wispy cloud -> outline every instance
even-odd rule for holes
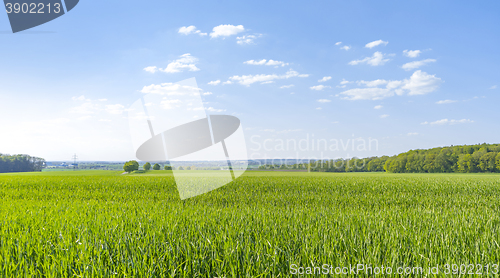
[[[236,38],[238,44],[243,45],[254,44],[255,39],[256,39],[262,36],[262,34],[256,34],[252,35],[244,35]]]
[[[365,46],[366,48],[370,48],[371,50],[371,48],[384,44],[382,45],[387,45],[389,41],[377,40],[366,44]]]
[[[391,54],[387,55],[380,52],[375,52],[372,57],[367,57],[363,59],[358,60],[354,60],[348,63],[350,65],[356,65],[365,63],[372,66],[378,66],[383,65],[391,59],[385,58],[388,56],[392,56]]]
[[[332,101],[328,99],[327,99],[318,99],[317,102],[324,103],[328,103]]]
[[[381,109],[384,107],[382,105],[378,105],[373,108],[375,109]]]
[[[384,114],[379,116],[381,118],[386,118],[390,116],[388,114]]]
[[[457,102],[457,100],[451,100],[447,99],[449,100],[441,100],[436,102],[436,104],[449,104]]]
[[[310,87],[311,90],[315,90],[320,91],[326,88],[332,88],[329,86],[321,85],[318,85]]]
[[[208,85],[217,85],[221,83],[221,81],[219,80],[214,80],[216,81],[212,81],[208,82]]]
[[[402,65],[402,68],[407,71],[415,69],[425,65],[429,63],[432,63],[437,61],[434,59],[425,59],[425,60],[409,62],[410,63],[404,63],[406,64]]]
[[[359,81],[356,83],[365,85],[368,88],[355,88],[339,93],[344,96],[343,99],[352,100],[378,100],[397,95],[402,95],[406,94],[411,95],[423,95],[437,90],[442,81],[441,78],[439,78],[421,71],[422,70],[417,70],[411,75],[409,79],[399,80],[385,80],[379,79],[372,81]],[[386,87],[378,87],[384,85]]]
[[[443,120],[439,120],[432,122],[424,122],[420,124],[424,125],[428,125],[426,124],[433,125],[447,125],[462,124],[469,123],[473,123],[475,122],[469,119],[454,120],[453,118],[452,120],[446,119],[441,119]]]
[[[325,82],[333,78],[330,76],[326,76],[321,79],[317,81],[319,82]]]
[[[340,49],[348,51],[351,47],[349,46],[342,46]]]
[[[418,57],[421,53],[421,51],[419,50],[404,50],[403,53],[406,57],[414,58]]]
[[[168,64],[166,68],[159,68],[155,66],[150,66],[143,69],[144,70],[151,73],[156,73],[154,72],[159,71],[167,73],[176,73],[181,72],[185,70],[192,71],[197,71],[201,70],[197,67],[196,68],[196,63],[198,59],[190,54],[191,53],[187,53],[182,55],[177,59]]]
[[[207,34],[208,33],[203,33],[199,30],[193,25],[189,26],[184,26],[180,28],[179,27],[178,33],[186,35],[193,34],[197,34],[201,36],[206,36]]]
[[[245,29],[243,25],[236,25],[238,26],[227,24],[229,25],[221,25],[214,27],[210,35],[211,38],[224,37],[229,37],[227,36],[235,35],[244,31],[245,31]]]
[[[299,77],[303,78],[309,76],[309,74],[299,74],[299,73],[295,71],[290,69],[289,71],[282,75],[275,74],[271,74],[267,75],[266,74],[248,75],[244,75],[240,76],[236,75],[229,78],[230,79],[226,82],[234,81],[239,83],[239,84],[248,86],[254,83],[258,82],[262,83],[263,82],[271,81],[281,79],[288,79],[294,77]]]
[[[283,67],[289,65],[289,63],[286,63],[282,61],[278,61],[270,59],[270,60],[263,59],[261,60],[253,60],[245,61],[244,64],[253,65],[259,65],[272,66],[279,67],[279,66]]]
[[[295,85],[291,84],[289,85],[284,85],[279,88],[282,89],[283,89],[295,87],[293,86]]]
[[[490,89],[496,89],[497,87],[497,85],[494,85],[489,88]]]

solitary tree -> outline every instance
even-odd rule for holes
[[[147,171],[151,169],[151,165],[148,161],[147,163],[143,165],[143,169]]]
[[[159,164],[157,162],[155,165],[154,163],[153,170],[160,170],[161,168]]]
[[[172,166],[168,165],[165,165],[164,168],[164,170],[172,170]]]
[[[139,163],[137,161],[133,160],[131,161],[126,162],[124,166],[123,167],[124,171],[128,172],[129,173],[139,169]]]

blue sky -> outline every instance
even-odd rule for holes
[[[1,60],[0,65],[0,153],[24,153],[40,156],[50,160],[68,160],[76,152],[82,160],[128,160],[134,158],[126,112],[129,106],[142,95],[143,88],[152,84],[171,83],[194,77],[204,93],[203,97],[208,114],[227,114],[239,117],[244,128],[250,157],[364,157],[374,155],[392,155],[412,149],[475,143],[500,143],[498,118],[500,57],[498,53],[500,17],[500,3],[495,1],[476,3],[468,1],[250,1],[243,3],[232,1],[179,1],[175,3],[166,1],[81,1],[71,12],[55,20],[23,32],[12,34],[6,13],[0,15]],[[324,139],[329,142],[329,150],[282,148],[279,140],[301,140]],[[362,140],[377,139],[378,147],[356,149]],[[354,150],[350,147],[354,138],[358,144]],[[344,143],[336,149],[331,142]],[[219,79],[217,86],[208,84]]]

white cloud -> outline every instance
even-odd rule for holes
[[[368,88],[355,88],[339,93],[344,96],[343,99],[352,100],[378,100],[397,95],[402,95],[406,93],[409,95],[421,95],[436,91],[442,81],[434,75],[430,75],[420,70],[416,70],[409,79],[399,80],[385,80],[379,79],[371,81],[365,81],[363,80],[355,82],[359,85],[364,85]],[[381,87],[383,84],[385,88]]]
[[[150,66],[145,68],[142,70],[152,73],[154,73],[159,69],[155,66]]]
[[[415,136],[419,134],[420,133],[415,132],[411,132],[413,133],[408,133],[407,136]]]
[[[421,95],[429,93],[436,90],[439,86],[441,82],[441,78],[438,78],[434,75],[430,75],[420,70],[416,70],[412,75],[409,80],[407,79],[404,80],[404,84],[401,88],[405,90],[409,90],[409,95]]]
[[[372,57],[367,57],[363,59],[359,60],[354,60],[348,63],[350,65],[357,65],[362,63],[366,63],[372,66],[379,66],[384,64],[390,60],[391,59],[388,59],[384,58],[384,54],[380,52],[375,52]],[[390,55],[385,55],[388,56],[392,56]]]
[[[209,108],[205,109],[211,112],[223,112],[227,110],[221,109],[216,109],[212,107],[207,107]]]
[[[282,89],[283,89],[295,87],[294,86],[293,84],[290,85],[284,85],[279,88]]]
[[[191,53],[188,53],[181,55],[179,59],[173,61],[173,62],[169,63],[165,69],[158,69],[161,71],[168,73],[174,73],[181,72],[185,70],[194,71],[199,71],[200,69],[196,67],[195,63],[199,60],[198,59],[190,54]]]
[[[253,44],[255,39],[262,36],[262,34],[256,34],[254,35],[244,35],[235,39],[237,39],[237,43],[241,45],[249,44]]]
[[[421,51],[419,50],[404,50],[403,53],[405,56],[412,58],[415,58],[419,56],[421,53]]]
[[[210,33],[210,37],[213,38],[221,37],[225,37],[238,34],[239,33],[245,31],[244,26],[242,25],[236,25],[238,26],[231,25],[227,24],[229,25],[220,25],[213,28],[212,33]]]
[[[343,46],[339,49],[342,49],[347,51],[352,47],[348,46]]]
[[[343,99],[354,100],[379,100],[385,98],[394,96],[394,91],[392,90],[387,89],[383,88],[354,88],[356,89],[351,89],[343,92],[339,94],[344,95]]]
[[[458,102],[455,100],[439,100],[441,101],[437,101],[436,104],[448,104]]]
[[[103,101],[107,101],[107,99],[103,98],[105,99],[98,99],[98,101],[105,102]]]
[[[345,88],[347,84],[352,83],[351,81],[348,81],[344,79],[342,79],[342,82],[341,80],[340,85],[335,86],[338,88]]]
[[[262,59],[258,61],[254,60],[245,61],[244,64],[253,65],[260,65],[273,66],[277,67],[279,66],[283,67],[290,64],[280,61]]]
[[[82,102],[79,106],[71,107],[69,110],[70,113],[86,115],[87,116],[82,116],[77,119],[80,120],[84,120],[92,118],[88,115],[95,115],[100,113],[104,111],[110,114],[118,115],[124,113],[122,112],[127,111],[124,106],[120,104],[104,105],[102,103],[108,100],[104,99],[93,100],[85,98],[83,95],[78,97],[72,97],[72,100]]]
[[[252,60],[246,61],[245,60],[244,64],[255,65],[265,65],[267,60],[265,59],[263,59],[259,61]]]
[[[381,79],[376,79],[378,80],[368,81],[360,80],[355,82],[359,85],[364,85],[368,87],[377,87],[381,85],[384,85],[388,83],[388,81]]]
[[[342,44],[342,42],[338,42],[334,44],[337,46],[339,45]]]
[[[489,88],[490,89],[496,89],[497,87],[497,85],[494,85]]]
[[[418,68],[425,65],[429,63],[436,62],[436,60],[434,59],[424,59],[426,60],[416,61],[410,62],[403,65],[402,66],[403,69],[407,71]]]
[[[271,81],[279,79],[286,79],[294,77],[307,77],[310,75],[306,74],[299,74],[299,73],[291,69],[283,75],[272,74],[268,75],[264,74],[250,75],[246,75],[238,76],[236,75],[229,78],[228,82],[234,81],[240,83],[241,85],[245,85],[248,86],[254,83],[258,82],[262,83],[263,82]],[[223,84],[226,83],[225,81]],[[227,83],[230,84],[232,83]]]
[[[317,86],[313,86],[309,88],[312,90],[315,90],[320,91],[326,88],[331,88],[330,86],[318,85]]]
[[[81,116],[83,117],[78,117],[77,120],[82,121],[92,118],[92,116]]]
[[[161,101],[160,105],[162,108],[167,110],[177,108],[181,106],[180,103],[182,103],[182,101],[178,99],[166,99]],[[198,110],[196,108],[192,110]]]
[[[91,100],[84,97],[86,96],[82,95],[78,97],[72,97],[72,100],[75,101],[89,101]]]
[[[469,123],[473,123],[475,122],[469,119],[454,120],[453,118],[452,120],[446,119],[441,119],[443,120],[439,120],[432,122],[424,122],[420,124],[424,125],[428,125],[426,124],[435,125],[449,125],[460,124]]]
[[[386,118],[390,116],[387,114],[383,114],[385,115],[380,115],[380,118]]]
[[[331,79],[333,77],[329,76],[326,76],[321,79],[317,81],[319,82],[325,82]]]
[[[113,105],[106,105],[106,106],[105,110],[110,114],[120,115],[121,114],[125,111],[125,107],[123,105],[119,104],[115,104]]]
[[[275,67],[279,66],[283,67],[287,65],[288,65],[290,64],[280,61],[269,60],[266,64],[268,66],[277,66]]]
[[[96,104],[93,103],[89,100],[76,107],[72,107],[70,110],[71,113],[82,114],[94,114],[98,111],[100,110],[100,106]]]
[[[214,80],[216,81],[211,81],[207,84],[210,85],[217,85],[222,81],[218,80]]]
[[[331,100],[325,99],[321,99],[317,100],[318,102],[323,103],[327,103],[331,102]]]
[[[203,95],[212,95],[212,92],[204,92]]]
[[[317,107],[316,110],[322,110],[322,108],[321,107]]]
[[[232,84],[232,81],[229,80],[224,82],[221,84],[224,85]]]
[[[157,85],[153,84],[148,86],[144,86],[141,92],[146,94],[150,93],[164,95],[172,96],[173,95],[193,95],[191,96],[199,95],[199,93],[201,89],[195,87],[189,86],[185,86],[177,84],[171,83],[162,83]]]
[[[365,46],[366,48],[370,48],[370,49],[379,45],[384,44],[382,45],[386,45],[389,43],[386,41],[381,40],[377,40],[366,44]]]
[[[184,26],[180,28],[179,27],[178,33],[185,34],[183,35],[196,34],[200,34],[198,35],[203,36],[207,35],[207,33],[203,33],[194,26],[192,25],[190,26]]]
[[[275,81],[271,80],[270,81],[266,81],[261,83],[262,84],[266,84],[275,83]]]
[[[384,107],[382,105],[378,105],[373,108],[375,109],[380,109]]]

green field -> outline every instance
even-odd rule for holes
[[[22,276],[53,277],[291,277],[291,265],[311,267],[327,264],[335,267],[361,264],[391,267],[406,266],[426,268],[448,264],[474,264],[491,265],[500,263],[500,174],[403,174],[357,173],[353,174],[274,172],[248,172],[236,181],[209,193],[182,201],[178,197],[173,177],[166,171],[156,171],[149,174],[121,175],[121,171],[70,171],[14,174],[0,174],[0,277]]]

